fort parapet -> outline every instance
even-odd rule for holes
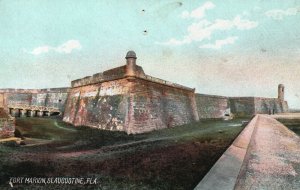
[[[92,76],[87,76],[83,78],[75,80],[71,82],[71,86],[72,88],[95,84],[110,81],[122,79],[128,77],[125,72],[126,70],[126,66],[121,66],[123,67],[119,67],[109,70],[102,72],[104,73],[99,73],[95,74]],[[133,76],[136,78],[147,80],[151,82],[157,83],[165,85],[176,88],[186,89],[187,90],[193,91],[196,89],[187,87],[174,83],[145,74],[141,66],[136,66],[137,74]]]

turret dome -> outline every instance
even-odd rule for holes
[[[137,59],[136,54],[135,52],[131,50],[132,51],[128,51],[125,58],[128,59],[129,58],[133,58]]]

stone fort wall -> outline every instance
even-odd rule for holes
[[[121,79],[119,80],[109,81],[95,84],[91,85],[78,86],[70,90],[68,97],[68,101],[65,108],[65,111],[63,120],[76,126],[85,126],[96,127],[101,129],[126,131],[125,125],[128,109],[128,96],[130,83],[125,79]]]
[[[128,133],[139,133],[185,124],[198,120],[198,114],[196,110],[196,105],[194,95],[194,89],[189,88],[153,77],[144,74],[142,68],[136,65],[134,69],[134,75],[127,75],[127,67],[120,67],[85,78],[73,81],[66,106],[63,120],[76,126],[88,126],[103,129],[124,131]],[[106,77],[106,73],[114,72]]]
[[[196,94],[196,98],[198,114],[200,119],[210,119],[225,118],[227,113],[232,113],[236,117],[248,117],[252,116],[256,114],[271,114],[288,112],[288,106],[287,101],[282,100],[277,98],[250,97],[228,97],[211,95],[201,94]]]
[[[193,122],[198,120],[198,112],[197,114],[194,98],[194,91],[168,86],[148,80],[140,79],[136,79],[132,81],[132,92],[129,97],[128,108],[128,133],[139,133],[154,130],[176,126],[177,125],[181,125]]]
[[[233,114],[237,117],[245,117],[252,116],[256,114],[271,114],[288,112],[288,105],[286,101],[275,98],[254,97],[229,97],[230,109]]]
[[[174,83],[150,76],[145,74],[142,68],[136,64],[136,54],[131,51],[126,54],[126,65],[112,69],[76,80],[71,82],[71,88],[31,89],[0,89],[0,107],[4,107],[7,111],[14,110],[20,110],[33,109],[38,110],[42,117],[44,111],[50,108],[63,114],[63,120],[76,126],[88,126],[108,130],[113,130],[124,131],[128,133],[140,133],[189,123],[203,119],[210,119],[225,118],[231,112],[236,117],[248,117],[260,113],[279,113],[288,111],[288,106],[286,101],[284,101],[284,87],[281,83],[278,88],[278,98],[240,97],[230,97],[200,94],[195,94],[195,89],[190,88]]]
[[[69,88],[52,88],[48,89],[0,89],[0,107],[6,108],[4,109],[8,111],[9,111],[9,108],[19,108],[21,109],[25,107],[29,108],[32,107],[43,107],[54,108],[58,110],[62,113],[64,112],[65,105]]]
[[[14,136],[15,126],[15,119],[8,114],[4,109],[5,108],[0,108],[0,139],[5,138],[12,137]]]
[[[288,106],[287,101],[281,100],[277,98],[260,98],[256,97],[255,99],[254,97],[255,107],[255,112],[256,114],[265,113],[281,113],[288,112]]]
[[[76,126],[89,126],[102,129],[126,131],[128,133],[139,133],[158,129],[165,128],[192,122],[194,119],[191,104],[193,93],[188,91],[164,86],[158,83],[136,78],[125,78],[113,81],[109,81],[101,83],[73,88],[70,92],[68,98],[68,102],[66,106],[63,120]]]
[[[200,119],[213,119],[224,118],[230,107],[229,102],[229,98],[224,96],[220,96],[201,94],[196,94],[196,98],[198,114]]]
[[[230,109],[231,113],[233,113],[235,117],[247,117],[251,116],[255,114],[255,104],[254,97],[231,97],[227,100],[229,100]]]

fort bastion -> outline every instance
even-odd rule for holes
[[[146,75],[141,67],[136,64],[137,58],[135,52],[129,51],[126,56],[126,65],[96,74],[92,76],[73,81],[68,97],[63,120],[76,126],[82,125],[100,128],[102,129],[126,131],[128,133],[140,133],[184,124],[199,120],[195,98],[195,89],[190,88]]]
[[[95,127],[100,129],[124,131],[129,134],[134,133],[141,133],[175,126],[189,123],[203,119],[212,119],[225,118],[232,114],[236,117],[248,117],[260,113],[265,113],[269,114],[287,112],[288,110],[288,105],[284,98],[284,85],[280,84],[278,87],[278,97],[274,98],[256,97],[231,97],[202,94],[195,93],[195,89],[147,75],[144,71],[142,67],[136,64],[137,57],[134,51],[129,51],[126,56],[126,64],[122,66],[76,80],[71,82],[71,87],[63,88],[37,89],[0,89],[0,106],[8,113],[14,116],[42,116],[59,115],[63,116],[63,121],[70,123],[75,126],[84,126]]]

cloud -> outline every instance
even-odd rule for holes
[[[55,51],[55,52],[68,54],[72,52],[73,50],[78,49],[78,51],[82,47],[79,41],[77,40],[70,40],[56,47],[48,46],[41,46],[34,49],[30,52],[28,53],[35,55],[37,55],[50,52],[51,51]]]
[[[195,22],[188,26],[187,30],[188,34],[183,37],[184,38],[180,40],[173,38],[165,42],[159,42],[156,44],[165,45],[180,45],[192,43],[193,41],[200,42],[206,39],[210,39],[213,33],[217,31],[224,31],[233,29],[242,30],[248,30],[254,28],[258,26],[257,22],[241,18],[238,14],[235,18],[231,20],[217,19],[212,22],[209,21],[205,19],[200,20]]]
[[[214,44],[206,44],[199,47],[201,48],[216,49],[221,49],[222,47],[223,46],[229,44],[234,44],[235,42],[238,38],[237,36],[232,36],[234,37],[229,37],[225,39],[221,40],[216,40]]]
[[[270,10],[266,12],[265,13],[266,16],[275,20],[281,20],[286,16],[292,16],[297,14],[298,10],[297,8],[289,8],[285,10],[280,9],[276,9]]]
[[[210,1],[206,2],[201,6],[197,8],[189,13],[188,11],[183,11],[181,15],[182,18],[195,18],[199,19],[204,17],[205,15],[205,11],[211,9],[212,9],[216,6],[211,2]]]
[[[193,22],[187,28],[187,34],[180,39],[174,38],[174,37],[164,42],[154,42],[157,44],[161,45],[174,46],[178,46],[186,44],[189,44],[193,42],[200,42],[204,40],[210,39],[214,32],[221,31],[225,31],[234,29],[239,30],[249,30],[258,26],[258,22],[257,22],[242,18],[239,14],[232,19],[216,19],[212,21],[205,19],[205,15],[206,11],[214,8],[216,6],[212,2],[208,1],[204,3],[204,4],[190,12],[186,11],[182,12],[181,16],[183,19],[190,18],[194,18]],[[247,15],[247,13],[245,12],[242,14]]]
[[[166,42],[156,42],[156,44],[163,45],[176,45],[174,46],[179,45],[186,44],[191,42],[191,40],[187,38],[186,38],[182,40],[178,40],[174,38],[172,38]]]
[[[51,48],[52,47],[46,46],[43,46],[35,48],[31,53],[30,51],[31,54],[38,55],[44,53],[48,53]]]
[[[81,49],[81,45],[79,41],[75,40],[70,40],[66,42],[55,49],[55,51],[59,52],[60,53],[66,53],[66,54],[70,53],[75,49]]]

